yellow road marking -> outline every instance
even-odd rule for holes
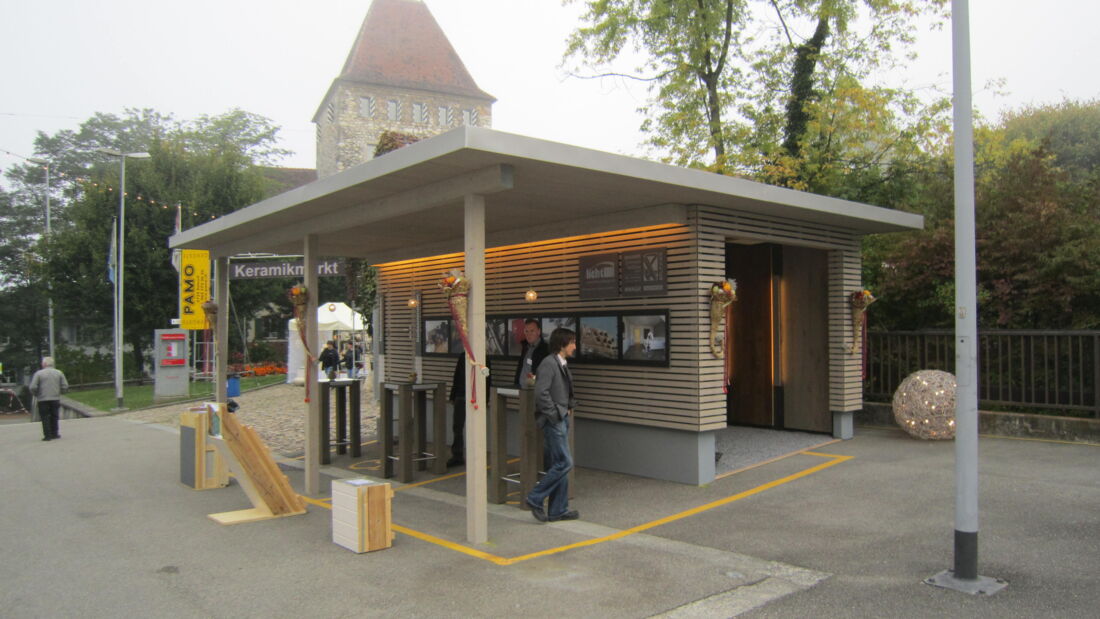
[[[502,566],[506,566],[529,560],[619,539],[698,514],[763,492],[808,476],[854,458],[851,456],[804,451],[798,453],[806,455],[829,458],[829,461],[736,494],[608,535],[514,557],[502,557],[396,524],[391,525],[394,531]],[[309,503],[331,510],[331,500],[319,500],[302,497]],[[439,480],[429,480],[404,487],[411,487]],[[459,477],[465,473],[456,473],[445,478]]]
[[[799,454],[806,453],[808,450],[815,449],[839,442],[842,439],[836,439],[824,442],[801,451],[786,454],[732,471],[715,476],[715,480],[721,479],[768,464]]]

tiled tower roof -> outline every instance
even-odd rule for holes
[[[338,79],[467,96],[494,101],[493,97],[478,87],[426,5],[420,0],[374,0],[370,8]]]

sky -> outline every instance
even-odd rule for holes
[[[74,129],[95,112],[120,113],[126,108],[152,108],[184,120],[237,108],[263,115],[281,127],[282,146],[296,152],[281,163],[291,167],[315,167],[315,132],[311,119],[330,84],[340,71],[369,6],[369,0],[192,0],[183,3],[160,0],[0,0],[0,58],[3,62],[0,102],[0,169],[32,156],[35,133]],[[619,78],[583,79],[568,77],[560,65],[567,35],[579,24],[580,6],[553,0],[425,0],[478,85],[498,99],[493,108],[493,129],[629,155],[643,155],[640,107],[648,96],[644,85]],[[996,119],[1003,110],[1028,105],[1100,97],[1100,37],[1094,36],[1100,8],[1096,0],[974,0],[970,2],[974,105],[987,118]],[[951,87],[951,46],[949,26],[939,31],[917,28],[919,59],[896,77],[907,85]],[[984,84],[1004,79],[1001,96]]]

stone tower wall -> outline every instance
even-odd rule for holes
[[[472,126],[491,127],[491,102],[481,99],[421,90],[406,89],[353,82],[338,81],[321,111],[317,126],[317,168],[319,177],[325,177],[372,159],[379,136],[387,129],[424,137],[438,135],[469,122]],[[391,102],[396,102],[396,118],[391,117]],[[423,110],[418,118],[414,116],[419,109]],[[441,118],[440,107],[445,111]]]

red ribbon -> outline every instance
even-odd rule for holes
[[[868,376],[868,362],[867,321],[867,316],[865,310],[861,315],[861,360],[862,380],[866,380]]]
[[[726,317],[724,343],[723,376],[723,391],[728,394],[729,386],[731,382],[730,368],[732,359],[732,320],[733,316],[732,307],[732,302],[725,307]]]

